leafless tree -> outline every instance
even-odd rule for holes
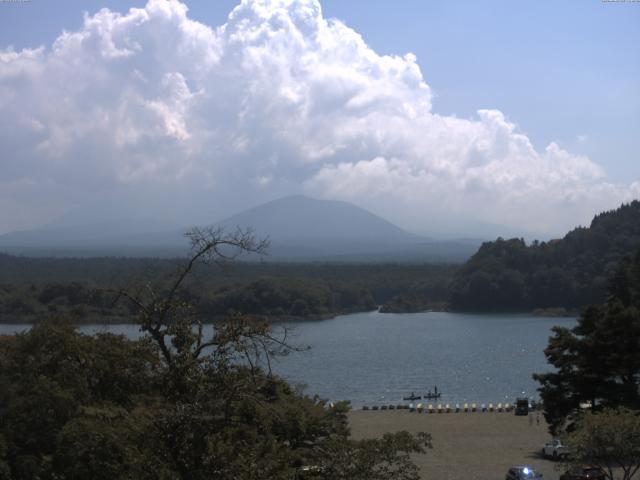
[[[213,327],[211,335],[206,335],[202,320],[190,303],[182,299],[181,293],[185,286],[185,282],[199,264],[216,264],[223,267],[232,263],[242,255],[250,254],[262,256],[266,255],[269,244],[268,239],[257,239],[251,229],[238,229],[230,234],[220,228],[192,228],[186,235],[190,242],[190,252],[186,260],[172,276],[165,288],[160,291],[151,281],[145,282],[135,290],[128,288],[112,290],[119,298],[123,298],[134,304],[141,329],[153,339],[168,366],[197,364],[204,351],[210,351],[217,361],[229,361],[241,356],[253,371],[262,360],[270,373],[273,355],[285,355],[295,348],[288,344],[286,328],[276,336],[267,322],[240,315],[236,315]]]

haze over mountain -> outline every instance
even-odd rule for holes
[[[437,242],[411,233],[366,210],[347,202],[315,199],[299,195],[294,195],[260,205],[223,220],[217,224],[229,230],[251,226],[258,235],[267,235],[271,241],[270,256],[275,259],[301,260],[368,261],[436,260],[459,261],[473,253],[479,242]]]
[[[56,222],[37,229],[11,232],[0,236],[0,245],[35,247],[45,246],[50,247],[91,246],[127,243],[129,238],[139,236],[149,236],[155,233],[166,232],[177,228],[177,226],[157,220],[149,219],[120,219],[116,220],[96,221],[88,223],[74,223]]]
[[[267,235],[273,239],[305,239],[314,240],[338,239],[377,242],[397,242],[401,243],[423,241],[423,237],[407,232],[388,221],[348,202],[315,199],[300,195],[294,195],[278,199],[246,210],[217,223],[228,229],[251,226],[259,235]]]
[[[240,228],[252,228],[258,237],[270,239],[269,259],[277,260],[389,261],[461,261],[472,255],[480,241],[437,241],[408,232],[370,212],[347,202],[314,199],[297,195],[272,201],[249,209],[212,224],[230,231]],[[14,232],[0,236],[0,248],[7,252],[34,255],[94,256],[99,255],[164,256],[177,255],[185,251],[187,242],[183,235],[188,228],[167,228],[163,222],[122,220],[71,226],[52,226],[35,230]]]

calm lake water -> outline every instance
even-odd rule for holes
[[[310,346],[310,350],[279,359],[272,365],[274,370],[292,382],[306,384],[308,393],[332,400],[350,400],[354,406],[399,403],[412,392],[422,395],[436,386],[443,393],[440,403],[474,402],[480,403],[513,401],[516,396],[537,397],[537,385],[531,378],[532,373],[548,371],[549,367],[543,354],[553,325],[572,327],[576,319],[535,317],[528,315],[464,314],[437,312],[410,314],[385,314],[370,312],[342,316],[317,322],[288,322],[284,324],[293,332],[292,343],[301,346]],[[83,332],[109,331],[124,334],[132,338],[140,336],[136,325],[81,326]],[[28,328],[22,325],[0,325],[0,333],[10,333]]]

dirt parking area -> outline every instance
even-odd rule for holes
[[[405,430],[414,433],[423,431],[431,434],[433,447],[426,455],[417,455],[415,460],[421,471],[421,478],[444,480],[503,480],[509,467],[524,464],[531,466],[543,474],[545,480],[556,480],[564,470],[562,464],[542,457],[541,448],[550,438],[544,418],[540,414],[540,425],[535,421],[535,417],[516,416],[511,412],[437,413],[429,414],[413,412],[406,410],[386,411],[353,411],[348,414],[353,437],[357,439],[377,437],[384,433]]]

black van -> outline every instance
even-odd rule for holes
[[[515,415],[527,416],[529,413],[529,402],[528,398],[517,398],[515,404]]]

